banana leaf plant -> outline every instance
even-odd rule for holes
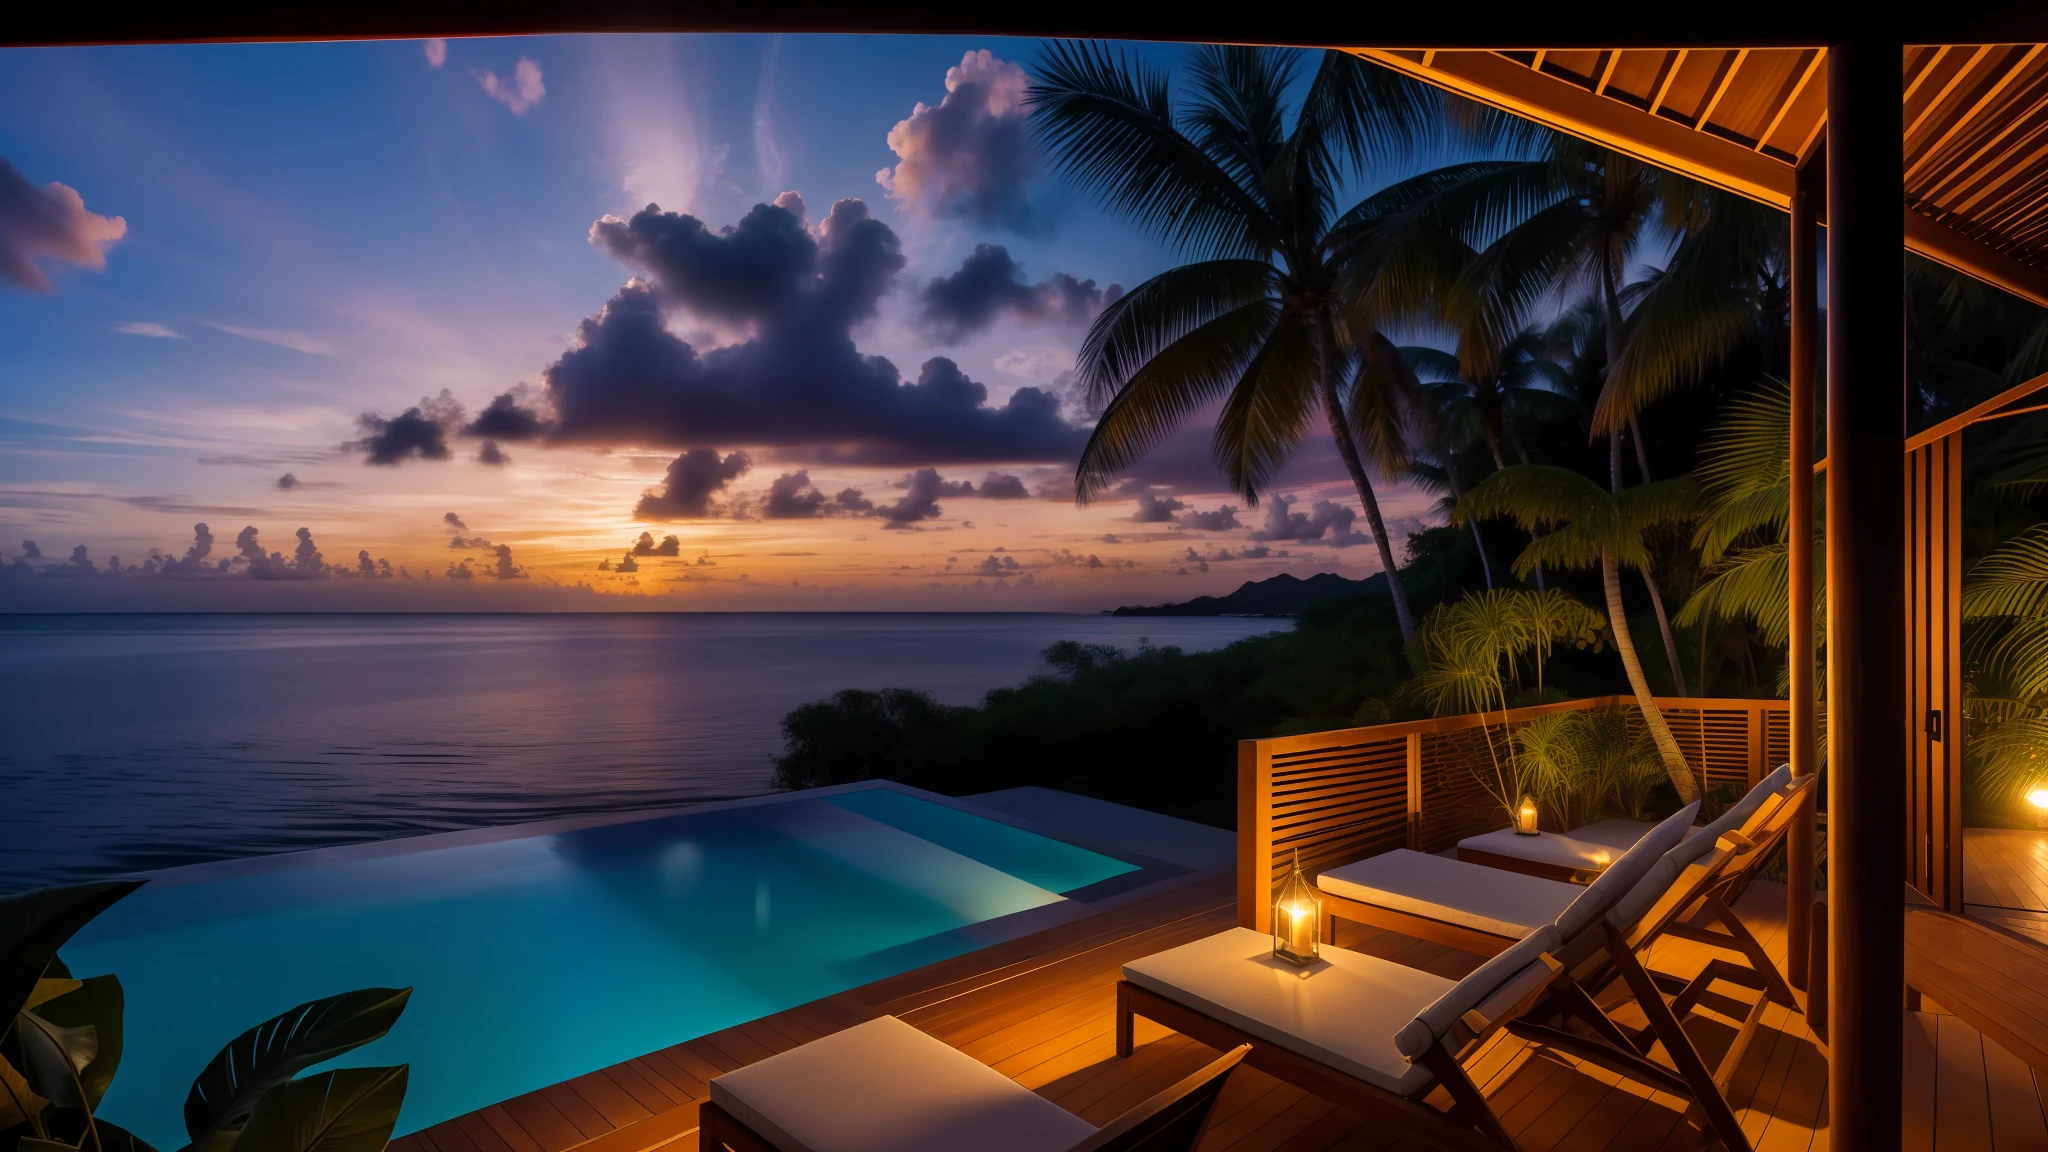
[[[0,899],[0,1152],[156,1152],[144,1140],[96,1114],[121,1059],[124,1000],[121,985],[113,974],[77,979],[58,956],[58,950],[91,919],[141,885],[141,880],[123,880],[41,890]],[[183,1111],[192,1152],[379,1152],[388,1143],[404,1099],[408,1066],[337,1069],[298,1079],[298,1073],[384,1036],[401,1014],[412,990],[373,987],[302,1004],[243,1033],[221,1050],[195,1080]]]

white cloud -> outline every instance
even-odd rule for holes
[[[993,366],[998,371],[1032,380],[1055,380],[1073,370],[1075,357],[1071,350],[1055,347],[1042,347],[1031,350],[1016,348],[994,357]]]
[[[336,355],[333,345],[307,333],[291,330],[245,327],[208,321],[208,326],[245,339],[272,344],[306,354],[329,356]]]
[[[185,339],[183,335],[166,325],[160,323],[147,321],[132,321],[115,325],[114,330],[119,333],[144,337],[171,339]]]
[[[485,92],[492,98],[503,104],[515,115],[523,115],[541,102],[546,92],[540,67],[531,58],[522,57],[516,62],[509,82],[488,69],[477,69],[472,73]]]
[[[437,70],[445,64],[447,57],[447,44],[445,39],[437,38],[432,38],[423,41],[422,45],[425,57],[430,67]]]

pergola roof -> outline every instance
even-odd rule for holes
[[[1355,49],[1360,55],[1434,84],[1783,208],[1789,204],[1797,165],[1825,141],[1825,50],[1817,47],[1503,50]],[[1908,248],[2048,307],[2048,49],[2040,44],[1914,46],[1903,54],[1904,199]]]

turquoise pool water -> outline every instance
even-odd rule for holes
[[[488,842],[282,867],[244,875],[150,884],[90,924],[62,953],[76,974],[118,973],[127,994],[124,1060],[102,1111],[161,1149],[183,1146],[181,1108],[191,1080],[223,1044],[246,1028],[296,1004],[357,986],[414,987],[406,1014],[388,1036],[336,1063],[412,1065],[400,1134],[696,1036],[970,950],[982,943],[969,926],[1061,901],[1063,894],[1136,869],[1135,865],[889,789],[865,789]]]

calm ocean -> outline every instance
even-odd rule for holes
[[[0,616],[0,894],[134,870],[576,814],[759,794],[770,789],[781,718],[791,707],[847,687],[913,687],[958,704],[1042,670],[1038,651],[1061,638],[1131,647],[1141,640],[1199,650],[1288,626],[1285,621],[1029,614],[653,614],[529,616]]]

